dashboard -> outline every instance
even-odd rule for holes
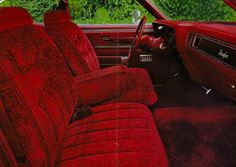
[[[192,80],[203,86],[214,89],[221,93],[230,99],[236,102],[236,30],[236,23],[208,22],[190,22],[180,21],[162,20],[158,20],[153,23],[154,33],[155,38],[162,39],[167,46],[171,45],[172,47],[175,46]],[[163,47],[167,50],[170,49],[167,47]]]
[[[154,21],[153,25],[154,31],[154,36],[157,38],[163,38],[166,43],[167,44],[169,45],[173,43],[175,39],[175,32],[174,28],[171,27],[163,24],[155,23]]]
[[[209,56],[219,62],[225,65],[234,70],[236,70],[236,47],[233,45],[223,41],[215,39],[216,38],[209,37],[201,34],[191,33],[190,36],[190,43],[191,47],[207,56]]]
[[[163,24],[154,22],[153,25],[154,33],[151,35],[144,35],[142,38],[140,47],[144,50],[154,52],[161,54],[160,52],[166,51],[168,48],[168,50],[172,50],[176,48],[175,35],[175,31],[173,27]]]

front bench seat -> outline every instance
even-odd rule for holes
[[[21,8],[11,8],[0,8],[0,105],[0,111],[6,113],[9,118],[9,123],[14,130],[15,134],[9,133],[6,124],[1,124],[7,121],[0,118],[1,128],[16,158],[16,162],[20,166],[31,166],[35,167],[42,166],[88,166],[99,166],[104,167],[121,166],[145,166],[168,167],[166,153],[157,130],[155,126],[151,112],[146,106],[136,103],[116,103],[97,106],[91,108],[93,114],[86,118],[69,123],[76,107],[76,95],[74,91],[74,81],[56,47],[32,25],[32,19],[28,12]],[[20,148],[22,157],[18,157],[15,148]],[[18,142],[14,142],[13,137],[16,136]],[[19,143],[19,147],[15,146]]]
[[[159,167],[166,166],[166,157],[160,137],[156,130],[152,115],[148,108],[146,106],[136,103],[119,103],[115,104],[109,104],[92,108],[94,115],[82,120],[76,121],[69,125],[62,140],[61,151],[57,165],[65,167],[72,166],[77,163],[80,166],[93,167],[95,163],[99,167],[105,166],[104,167],[120,166],[124,167],[131,166],[133,167],[138,166]]]
[[[55,43],[59,49],[63,54],[68,65],[71,71],[74,76],[79,76],[97,71],[103,72],[101,71],[97,56],[89,40],[80,27],[73,23],[70,16],[68,12],[64,11],[51,11],[44,14],[45,29],[48,34]],[[153,105],[157,100],[157,96],[151,80],[146,70],[139,68],[127,68],[128,72],[129,80],[126,92],[122,94],[119,98],[112,99],[108,102],[123,101],[130,101],[142,103],[146,105]],[[105,69],[107,70],[109,69],[112,70],[117,67],[110,67]]]

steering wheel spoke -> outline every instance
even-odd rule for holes
[[[124,61],[123,62],[128,65],[132,59],[132,57],[136,55],[137,51],[138,48],[140,43],[141,39],[144,29],[146,23],[146,19],[147,20],[145,16],[141,19],[141,20],[137,28],[135,35],[131,44],[131,45],[127,59]]]

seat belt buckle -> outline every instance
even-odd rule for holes
[[[77,108],[76,108],[74,113],[71,119],[70,123],[76,121],[76,120],[80,120],[88,117],[92,115],[92,110],[90,106],[85,105]]]

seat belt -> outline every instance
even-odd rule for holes
[[[5,135],[7,140],[8,141],[10,146],[13,151],[16,158],[17,162],[21,163],[25,163],[26,162],[26,158],[24,154],[23,155],[22,150],[19,142],[15,131],[8,116],[7,111],[4,106],[1,95],[0,98],[0,123],[1,129],[3,129]]]
[[[114,97],[110,98],[109,98],[100,102],[95,103],[88,105],[84,105],[76,107],[70,121],[69,120],[69,124],[75,121],[83,119],[88,117],[92,115],[93,115],[92,108],[93,107],[95,107],[104,103],[108,100],[113,98]]]

